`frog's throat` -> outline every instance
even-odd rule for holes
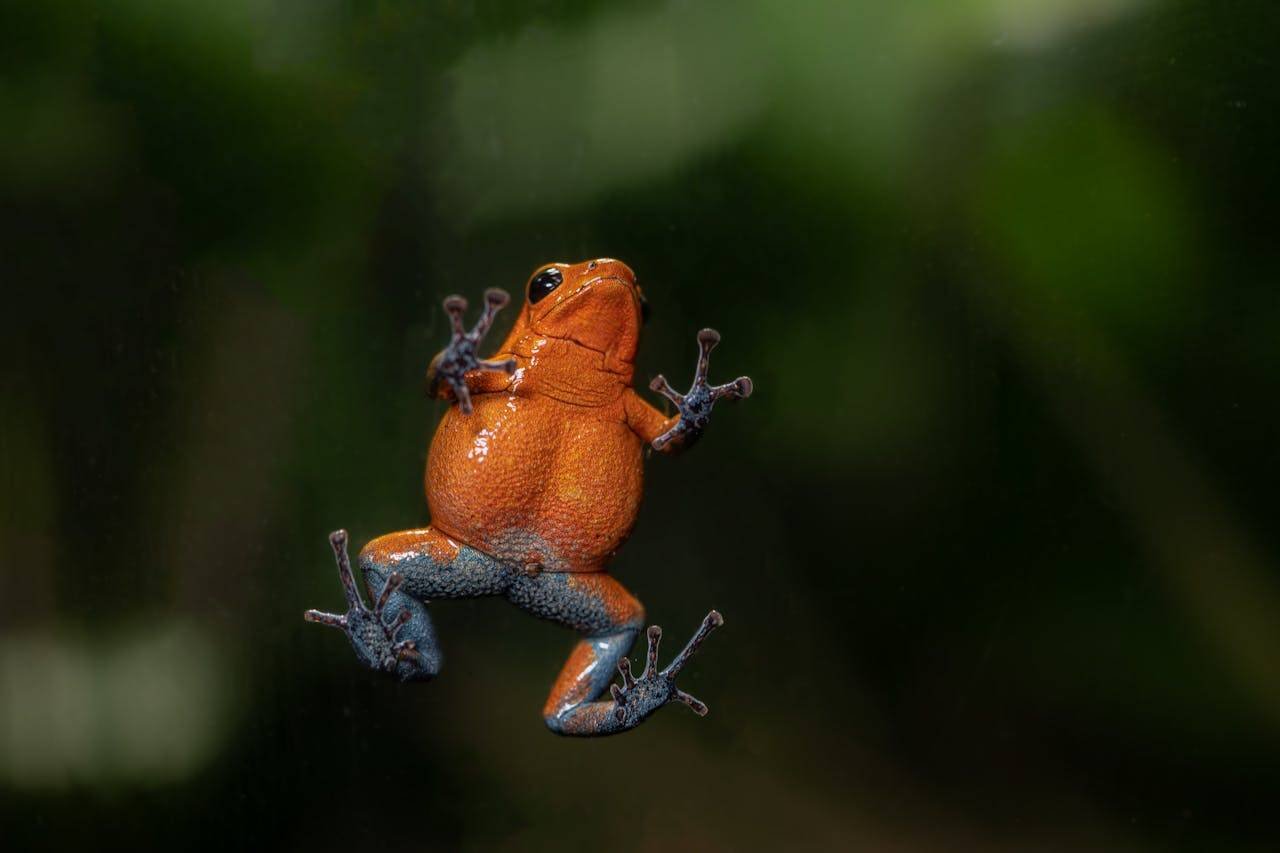
[[[530,387],[557,397],[571,397],[566,400],[588,406],[615,399],[618,393],[632,382],[634,368],[630,362],[617,361],[611,364],[606,354],[570,339],[529,332],[514,341],[504,355],[516,356],[518,362],[517,377],[531,383]]]
[[[542,312],[535,312],[533,305],[526,305],[525,328],[546,337],[569,341],[588,350],[601,353],[604,360],[604,370],[615,373],[629,373],[631,369],[638,341],[641,309],[638,292],[632,283],[617,276],[600,276],[580,284]],[[549,324],[585,299],[625,300],[634,312],[633,322],[623,321],[610,337],[607,346],[601,347],[588,342],[575,335],[564,333],[557,335],[546,331]]]
[[[558,372],[571,371],[581,371],[585,373],[603,373],[630,384],[634,372],[634,365],[631,359],[622,357],[611,351],[607,352],[587,345],[568,337],[546,334],[527,328],[523,334],[510,343],[507,354],[530,360],[530,366],[550,367]]]

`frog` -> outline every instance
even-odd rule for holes
[[[499,312],[511,301],[507,291],[490,287],[473,328],[465,328],[466,298],[451,294],[442,304],[451,326],[450,340],[427,367],[426,392],[447,404],[429,446],[424,478],[429,525],[375,537],[356,557],[370,602],[361,597],[348,555],[348,532],[339,529],[328,537],[347,604],[346,613],[306,610],[304,619],[345,632],[360,664],[405,681],[431,681],[441,672],[442,654],[426,605],[434,601],[499,595],[528,613],[577,632],[578,638],[543,706],[543,722],[555,734],[580,737],[607,736],[634,729],[662,707],[676,702],[705,717],[709,706],[676,685],[677,677],[711,632],[725,622],[718,610],[710,610],[680,652],[662,669],[658,664],[661,626],[648,626],[645,665],[637,675],[628,654],[645,624],[645,607],[609,571],[610,563],[631,534],[641,502],[645,459],[653,455],[674,456],[694,446],[706,430],[715,402],[749,398],[754,385],[747,375],[717,386],[708,381],[709,355],[722,338],[709,327],[697,333],[699,353],[690,390],[679,393],[659,374],[649,387],[675,407],[670,415],[648,402],[633,387],[634,361],[649,306],[631,268],[615,258],[598,258],[577,263],[553,262],[537,268],[525,283],[524,302],[505,341],[486,359],[478,353]]]

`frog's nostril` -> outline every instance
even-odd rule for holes
[[[595,260],[589,262],[587,269],[589,270],[593,270],[597,267],[599,262]]]

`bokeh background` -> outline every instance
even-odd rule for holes
[[[0,821],[5,849],[461,849],[1262,850],[1280,845],[1280,502],[1280,306],[1275,208],[1280,182],[1279,14],[1270,0],[996,0],[671,2],[332,0],[30,0],[5,4],[0,32],[0,349]],[[728,618],[683,679],[713,710],[702,720],[675,706],[619,739],[568,742],[544,731],[539,708],[573,638],[498,601],[442,602],[433,608],[448,660],[436,684],[402,686],[360,669],[340,635],[301,622],[302,609],[342,602],[325,535],[343,525],[357,542],[426,521],[421,466],[440,408],[420,392],[425,364],[446,339],[441,297],[501,285],[516,294],[537,264],[607,255],[630,262],[654,306],[636,373],[688,379],[700,326],[720,328],[714,377],[754,376],[756,396],[723,409],[694,453],[651,461],[643,515],[614,569],[676,642],[714,605]]]

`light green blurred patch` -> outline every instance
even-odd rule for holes
[[[1081,312],[1117,333],[1151,339],[1171,330],[1174,324],[1191,313],[1196,277],[1191,271],[1196,257],[1192,216],[1171,155],[1112,114],[1092,105],[1071,105],[998,128],[979,173],[973,204],[978,233],[1028,293],[1063,311]]]
[[[939,114],[945,115],[956,79],[963,79],[969,67],[993,52],[1044,50],[1082,30],[1115,22],[1141,5],[1142,0],[918,0],[902,3],[832,0],[800,4],[761,0],[753,5],[778,78],[766,129],[773,163],[808,185],[838,199],[862,188],[890,192],[900,191],[947,140],[936,136]]]
[[[991,26],[996,29],[999,43],[1030,49],[1045,47],[1057,40],[1074,35],[1081,30],[1106,23],[1146,5],[1148,0],[979,0],[972,5],[986,10]]]
[[[112,641],[41,633],[11,634],[0,638],[0,784],[22,789],[57,789],[83,784],[101,785],[126,784],[155,785],[185,778],[200,770],[213,758],[227,733],[231,705],[230,682],[222,654],[203,630],[190,623],[171,622]]]
[[[1041,49],[1086,26],[1110,22],[1139,5],[1139,0],[978,0],[929,0],[896,4],[823,0],[800,4],[770,0],[732,4],[665,4],[654,8],[604,14],[584,24],[552,30],[532,29],[473,48],[454,67],[446,121],[449,143],[430,153],[452,209],[464,220],[480,220],[568,208],[673,171],[756,133],[765,141],[766,165],[840,197],[859,186],[890,187],[934,148],[928,116],[966,64],[1008,44],[1024,50]]]
[[[303,72],[319,76],[334,74],[334,57],[341,54],[340,43],[351,35],[343,30],[341,0],[254,0],[245,11],[244,20],[252,28],[255,64],[265,71]]]
[[[972,36],[982,11],[971,4],[926,2],[895,4],[826,0],[807,4],[756,3],[758,22],[776,60],[779,96],[771,109],[767,131],[772,159],[794,176],[839,197],[852,187],[892,185],[915,152],[911,145],[913,133],[920,126],[931,86],[956,69],[956,63],[971,56],[977,40]]]
[[[594,199],[618,187],[633,186],[663,174],[735,136],[759,113],[766,98],[765,56],[755,50],[748,19],[713,4],[672,3],[658,9],[609,13],[579,26],[557,30],[528,29],[514,38],[487,43],[465,54],[452,72],[453,91],[448,107],[450,139],[438,163],[438,176],[457,212],[467,219],[562,209]]]
[[[268,0],[223,0],[217,3],[207,3],[200,0],[122,0],[112,5],[112,14],[129,21],[139,28],[145,27],[155,34],[177,40],[199,42],[191,45],[207,59],[241,41],[263,18],[271,14],[273,4]],[[197,40],[192,37],[202,33],[204,38]]]

